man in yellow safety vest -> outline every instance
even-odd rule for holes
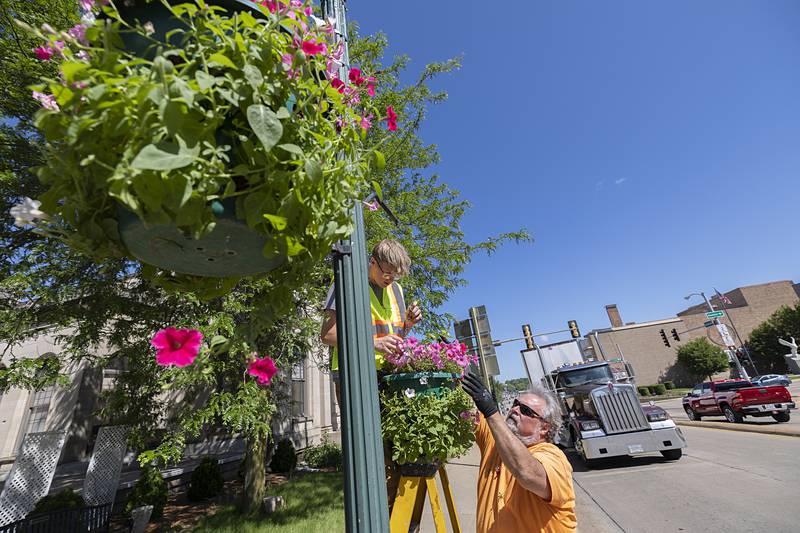
[[[402,287],[396,281],[410,272],[411,260],[406,250],[400,243],[386,238],[374,247],[370,256],[368,274],[370,289],[370,303],[376,366],[379,374],[385,364],[384,354],[397,353],[402,349],[403,339],[413,326],[421,320],[422,315],[417,303],[413,302],[407,307],[404,299]],[[321,330],[321,339],[324,344],[334,347],[331,362],[331,372],[335,385],[337,401],[341,405],[338,366],[336,315],[334,296],[336,289],[332,285],[327,295],[324,310],[324,318]],[[399,476],[395,465],[391,459],[391,449],[384,448],[389,505],[391,509],[399,481]]]

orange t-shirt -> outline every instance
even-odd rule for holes
[[[576,531],[575,499],[571,466],[563,452],[556,446],[546,442],[529,446],[528,450],[544,466],[551,489],[551,500],[547,502],[521,486],[502,462],[489,426],[483,416],[475,434],[482,455],[478,480],[477,533],[513,533],[542,531],[556,533]]]

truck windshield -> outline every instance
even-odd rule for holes
[[[572,370],[567,372],[563,372],[559,374],[557,383],[559,387],[572,387],[596,381],[603,382],[614,381],[611,372],[607,365]]]
[[[748,381],[738,381],[740,382],[718,383],[715,384],[715,390],[718,392],[750,387],[754,386]]]

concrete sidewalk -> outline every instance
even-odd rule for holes
[[[748,421],[740,423],[732,423],[725,421],[699,421],[675,420],[676,424],[680,426],[687,426],[711,428],[732,431],[746,432],[787,436],[800,437],[800,431],[796,428],[788,427],[775,424],[759,424]]]
[[[447,470],[461,528],[464,533],[470,533],[476,531],[477,480],[480,457],[480,453],[476,445],[464,456],[448,463]],[[576,513],[578,524],[578,531],[585,532],[612,533],[622,531],[608,516],[582,487],[575,482],[576,506]],[[420,533],[435,533],[435,527],[429,502],[426,502]],[[437,484],[441,505],[445,506],[444,495],[437,475]],[[453,531],[446,508],[443,508],[449,532]]]

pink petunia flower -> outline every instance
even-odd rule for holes
[[[376,79],[371,76],[366,79],[366,84],[367,92],[370,97],[375,96],[376,92],[375,88],[376,84]]]
[[[310,40],[306,40],[302,42],[301,48],[306,55],[327,54],[327,45],[323,42],[318,43]]]
[[[387,113],[387,127],[389,131],[395,131],[397,128],[397,116],[394,111],[392,106],[388,106],[386,111]]]
[[[89,61],[90,58],[88,53],[84,50],[81,50],[76,53],[76,57],[81,60],[84,61]]]
[[[293,55],[291,54],[286,53],[281,56],[281,58],[282,64],[290,68],[293,64]]]
[[[345,88],[345,83],[340,80],[341,79],[335,78],[331,80],[331,86],[339,92],[344,94]]]
[[[43,108],[54,111],[59,111],[60,109],[58,105],[54,96],[46,94],[36,91],[32,91],[32,97],[36,100],[40,102]]]
[[[372,124],[371,120],[372,116],[373,115],[369,115],[361,118],[361,123],[360,121],[361,128],[365,130],[369,130],[371,128]]]
[[[86,11],[91,11],[95,4],[94,0],[79,0],[79,4],[82,9]]]
[[[360,85],[364,82],[364,78],[361,77],[361,71],[353,66],[347,74],[347,76],[351,82],[355,83],[356,85]],[[359,83],[360,79],[361,83]]]
[[[378,202],[374,200],[375,201],[369,202],[362,202],[368,209],[369,211],[373,211],[373,212],[378,210],[380,206],[379,206]]]
[[[33,50],[36,56],[38,60],[47,61],[51,59],[53,55],[53,50],[48,47],[38,47]]]
[[[157,364],[163,366],[174,365],[179,367],[183,367],[192,364],[198,354],[203,338],[202,333],[194,329],[177,329],[172,327],[168,327],[156,333],[150,343],[157,349],[156,360]]]
[[[66,44],[62,41],[55,41],[53,46],[55,51],[58,52],[59,55],[63,57],[64,56],[63,49],[65,48]]]
[[[259,384],[262,385],[270,385],[272,377],[277,373],[277,368],[271,358],[267,356],[260,359],[257,358],[249,363],[247,373],[252,376],[256,377]]]
[[[88,44],[85,35],[86,30],[87,26],[83,24],[77,24],[71,28],[67,31],[68,35],[75,39],[82,44]]]

